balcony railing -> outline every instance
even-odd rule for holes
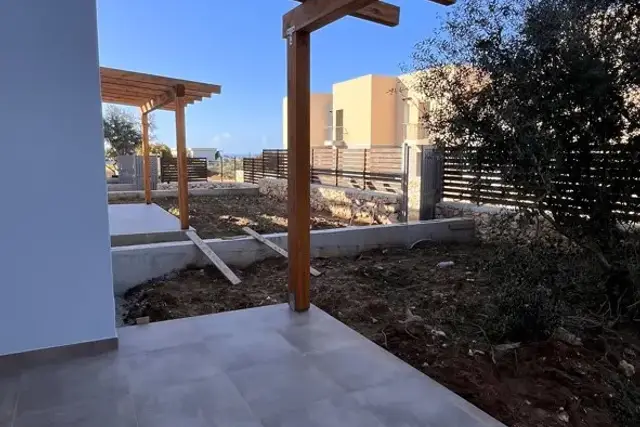
[[[406,123],[402,125],[403,133],[403,141],[414,141],[423,140],[427,138],[427,132],[423,125],[419,123]]]

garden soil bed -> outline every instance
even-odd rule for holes
[[[205,239],[229,237],[246,234],[242,231],[242,227],[249,227],[261,234],[281,232],[287,231],[287,203],[263,195],[255,196],[241,195],[243,196],[226,196],[210,197],[204,196],[190,197],[189,204],[190,225],[196,229],[200,237]],[[348,220],[332,217],[329,212],[311,211],[311,225],[313,229],[323,229],[344,227],[350,225]],[[178,197],[164,197],[162,198],[154,198],[153,202],[174,215],[178,216]],[[144,203],[140,201],[120,200],[110,202],[110,204],[137,203]]]
[[[490,278],[483,266],[496,253],[490,245],[436,245],[410,250],[398,249],[369,252],[353,257],[314,260],[313,264],[323,275],[312,279],[312,302],[338,319],[425,373],[509,426],[634,426],[638,421],[620,413],[630,413],[624,406],[636,403],[629,396],[637,396],[639,375],[627,379],[618,369],[622,358],[638,366],[640,351],[636,335],[618,331],[609,336],[603,333],[583,336],[583,344],[574,346],[555,339],[524,345],[514,350],[501,352],[489,342],[486,334],[477,322],[487,306],[492,290]],[[243,270],[234,269],[243,281],[242,286],[232,286],[213,268],[189,269],[140,286],[129,291],[123,300],[124,322],[132,325],[137,317],[150,316],[151,321],[179,318],[286,302],[287,275],[286,260],[276,259],[259,263]],[[450,268],[437,268],[441,261],[454,261]]]

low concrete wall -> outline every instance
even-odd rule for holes
[[[426,239],[441,242],[468,242],[474,240],[474,223],[472,219],[458,218],[398,224],[311,231],[311,257],[328,257],[347,256],[378,248],[399,247],[406,247],[417,241]],[[183,269],[190,265],[203,266],[207,264],[206,259],[192,242],[173,242],[154,244],[111,248],[115,294],[120,294],[137,285],[149,280],[163,276],[173,271]],[[205,241],[224,262],[232,266],[243,267],[262,260],[279,256],[263,244],[250,237],[243,237],[235,239],[211,239]],[[287,248],[287,233],[282,233],[265,235],[265,238],[282,247]]]
[[[396,194],[339,187],[311,184],[311,191],[310,196],[312,209],[330,212],[333,216],[349,220],[371,221],[380,224],[390,224],[398,222],[398,214],[401,208],[401,195]],[[287,200],[287,183],[285,179],[263,178],[258,181],[260,193],[283,201]]]
[[[220,196],[241,196],[256,196],[260,194],[257,186],[251,187],[230,187],[226,188],[204,189],[194,188],[189,190],[189,196],[209,196],[213,197]],[[114,191],[108,193],[109,201],[120,200],[144,200],[144,191]],[[152,198],[173,197],[177,197],[177,190],[172,189],[170,190],[156,190],[152,191]]]
[[[109,192],[128,191],[137,191],[136,184],[130,184],[112,183],[108,183],[107,187]]]

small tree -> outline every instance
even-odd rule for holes
[[[150,143],[149,148],[150,154],[161,157],[173,157],[170,147],[168,145],[160,143]],[[136,150],[137,155],[142,155],[142,147],[140,145]]]
[[[106,111],[103,120],[103,124],[104,136],[107,147],[106,151],[107,157],[113,159],[120,155],[124,155],[135,154],[136,150],[142,143],[142,138],[140,128],[140,122],[125,110],[117,107],[110,106]]]
[[[417,87],[427,98],[440,100],[439,107],[423,119],[439,146],[463,153],[479,182],[484,171],[499,172],[503,182],[516,197],[521,211],[543,217],[561,233],[596,256],[606,275],[607,290],[614,315],[624,302],[632,302],[636,261],[630,262],[626,256],[630,243],[637,250],[637,240],[629,243],[627,232],[640,211],[640,11],[640,3],[623,0],[464,0],[447,18],[441,31],[418,45],[414,55],[415,67],[419,74]]]

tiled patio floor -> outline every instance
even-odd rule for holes
[[[120,348],[117,352],[55,365],[41,366],[22,373],[0,378],[0,427],[97,427],[202,427],[207,426],[224,427],[330,427],[467,427],[502,426],[498,422],[315,307],[307,314],[294,314],[284,305],[270,306],[119,329]]]

